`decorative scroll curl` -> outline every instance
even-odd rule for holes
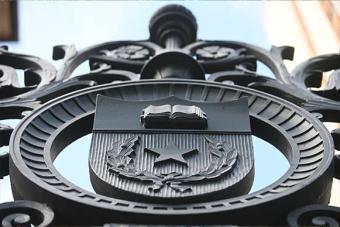
[[[288,222],[289,226],[293,227],[306,226],[325,226],[336,227],[340,226],[340,208],[336,207],[316,204],[314,205],[309,205],[298,209],[291,212],[288,216]]]
[[[0,47],[0,120],[14,119],[18,119],[22,118],[33,110],[39,107],[52,99],[71,92],[90,87],[103,84],[134,80],[138,80],[138,75],[133,72],[125,70],[131,62],[144,60],[138,65],[142,68],[143,62],[155,51],[151,47],[147,48],[135,42],[113,42],[91,47],[82,51],[77,51],[74,46],[57,45],[53,49],[53,59],[62,61],[60,69],[58,71],[52,63],[34,56],[19,54],[11,52],[4,46]],[[0,146],[8,146],[10,137],[13,129],[6,125],[0,123]],[[4,154],[0,154],[0,178],[9,174],[8,163],[8,153]],[[76,69],[87,60],[91,63],[98,65],[92,68],[90,63],[87,73],[75,77],[69,78]],[[125,59],[123,63],[116,65],[105,64],[100,62],[97,64],[94,56],[106,54],[111,61]],[[20,80],[18,72],[20,70],[24,71],[24,84],[19,83]],[[150,46],[157,47],[157,45],[151,45]]]
[[[206,41],[201,41],[189,45],[184,49],[188,50],[194,58],[196,58],[198,62],[203,68],[205,72],[210,74],[223,71],[237,71],[238,68],[251,71],[256,71],[257,65],[256,60],[256,56],[252,54],[243,46],[236,43],[230,42]]]
[[[104,50],[100,52],[105,55],[110,57],[119,59],[119,58],[123,59],[132,60],[146,60],[151,57],[151,55],[150,51],[146,48],[142,46],[138,45],[125,45],[127,46],[122,46],[112,50]]]
[[[250,54],[259,61],[265,64],[271,71],[276,79],[271,78],[258,74],[255,70],[251,70],[241,67],[241,63],[235,65],[233,70],[217,71],[211,74],[208,80],[230,84],[245,86],[258,90],[266,92],[290,101],[314,114],[321,122],[333,122],[340,123],[340,98],[339,94],[340,86],[340,81],[339,77],[340,69],[340,54],[328,54],[312,58],[300,64],[290,74],[284,64],[284,60],[293,60],[294,48],[290,47],[277,47],[273,46],[270,51],[248,44],[233,42],[214,41],[213,43],[205,42],[192,44],[186,48],[200,52],[204,49],[204,55],[212,59],[216,56],[221,56],[221,60],[225,61],[233,54],[232,50],[227,54],[223,54],[221,48],[216,48],[222,46],[230,48],[244,48],[244,53]],[[332,131],[332,134],[336,149],[340,150],[340,127]],[[335,177],[339,178],[340,173],[339,160],[339,156],[334,156],[335,164]],[[326,86],[321,88],[322,80],[326,73],[330,73]],[[209,43],[217,46],[210,46],[207,51],[203,47]]]
[[[259,209],[280,203],[279,199],[286,202],[286,213],[291,201],[289,196],[294,193],[298,196],[314,193],[313,186],[319,194],[317,198],[308,198],[302,201],[296,201],[302,206],[308,201],[327,203],[329,199],[332,177],[340,178],[339,156],[333,156],[333,147],[328,134],[316,119],[290,103],[291,102],[315,114],[319,120],[326,122],[340,122],[339,70],[340,66],[340,54],[325,55],[313,58],[301,64],[290,74],[285,66],[284,60],[293,60],[294,47],[272,47],[269,51],[246,43],[227,41],[196,41],[197,24],[190,12],[177,6],[162,11],[152,19],[150,40],[142,41],[125,41],[104,43],[79,51],[72,46],[55,46],[52,59],[61,61],[61,67],[57,70],[51,63],[33,56],[11,53],[4,47],[0,47],[0,120],[16,118],[21,118],[30,111],[39,108],[51,107],[56,104],[45,104],[51,99],[66,101],[65,94],[87,88],[94,88],[82,91],[82,100],[72,98],[73,105],[60,105],[61,113],[41,109],[41,115],[34,113],[25,120],[18,129],[11,145],[13,149],[13,166],[21,178],[31,176],[23,181],[14,177],[11,182],[19,188],[28,187],[27,191],[23,190],[20,196],[38,199],[40,195],[30,194],[37,187],[53,198],[63,198],[67,203],[79,206],[86,203],[97,211],[102,211],[79,219],[80,224],[98,217],[97,223],[102,221],[98,214],[104,213],[121,221],[126,217],[133,217],[138,221],[144,221],[145,214],[152,210],[160,216],[169,213],[175,214],[164,219],[176,224],[180,221],[172,217],[183,217],[183,211],[163,203],[161,211],[151,203],[147,205],[147,212],[143,212],[140,206],[129,201],[125,201],[89,194],[53,172],[52,161],[46,161],[46,152],[52,152],[48,148],[51,135],[65,130],[65,125],[72,126],[78,117],[85,128],[82,133],[89,132],[91,117],[85,119],[93,113],[95,106],[95,95],[110,91],[112,95],[124,99],[134,92],[139,99],[156,96],[160,91],[202,101],[221,101],[225,97],[232,99],[245,95],[249,97],[249,106],[252,115],[255,134],[284,139],[275,139],[281,149],[286,149],[291,145],[293,153],[287,150],[287,156],[299,158],[291,162],[291,171],[272,185],[261,191],[239,198],[233,198],[228,201],[215,201],[197,206],[188,205],[184,207],[194,224],[209,224],[208,213],[213,215],[217,223],[224,218],[229,220],[248,215],[251,207],[253,217],[257,214]],[[205,170],[186,176],[175,173],[164,175],[157,175],[147,172],[136,172],[128,148],[123,155],[113,153],[110,169],[115,172],[132,178],[145,179],[154,183],[152,190],[158,190],[167,185],[177,190],[188,190],[182,187],[182,183],[217,176],[221,173],[229,171],[236,159],[236,154],[223,145],[223,149],[218,154],[221,158]],[[0,219],[4,226],[32,225],[48,226],[53,220],[53,212],[45,206],[33,202],[19,201],[12,203],[0,204]],[[339,225],[339,208],[314,205],[293,211],[287,220],[290,225]],[[140,75],[147,62],[158,62],[153,59],[161,59],[163,69],[172,79],[174,65],[170,65],[167,56],[179,56],[176,62],[179,73],[175,75],[191,80],[182,82],[178,80],[171,81],[175,86],[168,86],[167,81],[157,82],[144,81],[118,86],[108,84],[141,79]],[[270,210],[268,215],[261,220],[236,219],[240,223],[248,224],[254,220],[259,224],[281,224],[277,210]],[[8,146],[12,128],[0,124],[0,146]],[[8,154],[0,157],[0,178],[8,174]],[[259,61],[268,67],[276,78],[270,78],[262,75],[257,71]],[[201,81],[210,74],[207,80],[221,83],[220,85],[199,82],[193,80],[198,72],[202,72]],[[324,72],[331,72],[329,81],[325,88],[318,90]],[[336,150],[340,148],[340,127],[332,132]],[[288,100],[289,102],[245,88],[221,85],[222,83],[252,88]],[[89,69],[83,75],[74,75],[85,61],[89,61]],[[25,86],[20,86],[17,70],[24,70]],[[55,195],[42,187],[45,183],[57,189]],[[54,125],[48,121],[44,122],[42,116],[55,117]],[[271,122],[272,127],[260,128],[262,122]],[[73,220],[74,214],[65,214],[65,220]],[[78,107],[77,117],[70,110]],[[335,159],[335,174],[330,166]],[[266,135],[272,128],[276,134]],[[123,209],[132,211],[124,216]],[[159,61],[153,69],[159,71]],[[186,72],[188,68],[194,68],[194,72]],[[137,141],[130,141],[131,149]],[[283,148],[284,140],[290,142]],[[78,197],[73,201],[68,195]],[[160,54],[170,51],[170,55]],[[32,143],[26,147],[28,139]],[[30,128],[25,128],[26,121]],[[317,182],[322,188],[316,187]],[[78,113],[84,114],[81,118]]]
[[[33,226],[43,227],[51,225],[53,221],[54,217],[54,212],[47,206],[36,202],[30,201],[17,201],[13,202],[4,203],[0,204],[0,216],[1,226],[6,227],[19,227],[28,226],[35,225]]]

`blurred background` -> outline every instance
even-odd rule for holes
[[[199,26],[198,35],[199,39],[226,40],[234,40],[251,43],[267,49],[272,45],[278,46],[285,45],[296,47],[294,61],[287,62],[289,71],[296,65],[316,55],[339,52],[340,34],[340,1],[266,1],[262,2],[232,1],[223,2],[219,1],[170,1],[98,1],[6,1],[0,1],[0,45],[7,45],[10,51],[37,56],[52,61],[52,46],[63,44],[67,45],[74,44],[78,50],[101,42],[117,40],[137,40],[148,39],[148,22],[153,13],[159,8],[167,4],[181,4],[191,10],[196,17]],[[69,180],[89,191],[93,190],[88,179],[88,166],[87,161],[91,135],[88,135],[70,144],[55,161],[56,168]],[[288,170],[289,164],[283,155],[272,146],[259,138],[254,137],[256,175],[252,192],[262,188],[273,182]],[[4,180],[0,180],[0,202],[12,200],[9,180],[7,176]],[[330,203],[340,205],[340,194],[333,193]],[[88,70],[86,63],[72,74],[77,75]],[[18,121],[10,120],[0,121],[14,127]],[[334,180],[334,191],[340,191],[340,182]],[[8,152],[8,147],[2,147],[0,152]],[[333,123],[328,123],[330,129],[337,126]],[[58,67],[60,62],[53,62]]]

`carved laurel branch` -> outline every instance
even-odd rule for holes
[[[113,149],[109,150],[108,153],[107,162],[109,166],[109,171],[123,177],[144,182],[150,182],[153,184],[149,187],[149,191],[158,192],[166,185],[167,185],[174,190],[180,192],[188,192],[192,191],[191,187],[182,184],[217,178],[231,170],[236,163],[238,154],[236,149],[233,148],[224,142],[220,142],[212,140],[205,136],[205,138],[209,146],[209,151],[212,157],[210,164],[198,171],[193,173],[184,175],[181,173],[174,172],[163,174],[157,174],[144,170],[139,170],[135,165],[132,156],[135,152],[135,148],[140,138],[136,136],[127,139],[122,142],[115,142]]]

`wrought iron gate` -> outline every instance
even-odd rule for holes
[[[296,226],[303,225],[340,226],[340,208],[328,206],[333,178],[340,178],[340,157],[333,154],[335,149],[340,149],[340,132],[337,128],[330,134],[321,122],[339,122],[340,107],[338,94],[340,54],[332,54],[315,57],[299,65],[292,73],[288,72],[283,61],[293,59],[294,51],[292,47],[272,47],[269,51],[247,43],[224,41],[196,40],[197,25],[195,18],[186,8],[176,5],[169,5],[158,10],[150,20],[150,40],[134,41],[118,41],[99,44],[78,52],[73,46],[54,46],[53,59],[63,61],[63,67],[57,71],[51,63],[37,57],[10,52],[5,46],[0,48],[0,119],[23,118],[15,130],[5,125],[0,125],[0,146],[9,146],[10,152],[0,157],[0,178],[10,175],[14,202],[0,204],[0,220],[3,226],[94,225],[132,224],[151,225],[285,225]],[[71,142],[93,131],[89,161],[91,181],[97,193],[88,192],[65,179],[53,166],[53,160]],[[258,191],[248,194],[254,177],[254,161],[251,135],[256,135],[277,147],[286,157],[290,164],[289,170],[272,184]],[[70,78],[73,71],[88,59],[91,71],[86,74]],[[334,70],[325,89],[316,91],[308,88],[321,86],[322,72]],[[257,62],[262,62],[274,73],[275,79],[260,75],[257,71]],[[25,70],[25,88],[18,85],[15,69]]]

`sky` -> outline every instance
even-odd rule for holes
[[[11,51],[38,56],[52,62],[52,48],[56,45],[67,45],[74,44],[78,50],[98,43],[117,40],[139,40],[148,38],[148,22],[153,13],[159,8],[169,3],[174,4],[180,4],[191,10],[196,17],[198,24],[198,38],[209,40],[234,40],[251,43],[266,48],[270,48],[264,24],[262,3],[255,1],[250,2],[242,1],[211,1],[207,2],[199,1],[170,2],[162,1],[128,1],[124,2],[114,1],[29,1],[19,1],[19,42],[0,42],[0,45],[8,45]],[[88,176],[88,156],[91,134],[71,143],[57,158],[54,164],[62,175],[75,184],[93,192]],[[272,183],[288,170],[289,164],[282,154],[271,145],[253,136],[255,151],[255,180],[252,191],[258,190]],[[9,180],[7,176],[4,180],[0,180],[0,202],[12,200]],[[88,69],[86,64],[72,74],[75,76]],[[17,121],[6,120],[1,122],[6,123],[14,127]],[[53,62],[58,67],[60,62]]]

